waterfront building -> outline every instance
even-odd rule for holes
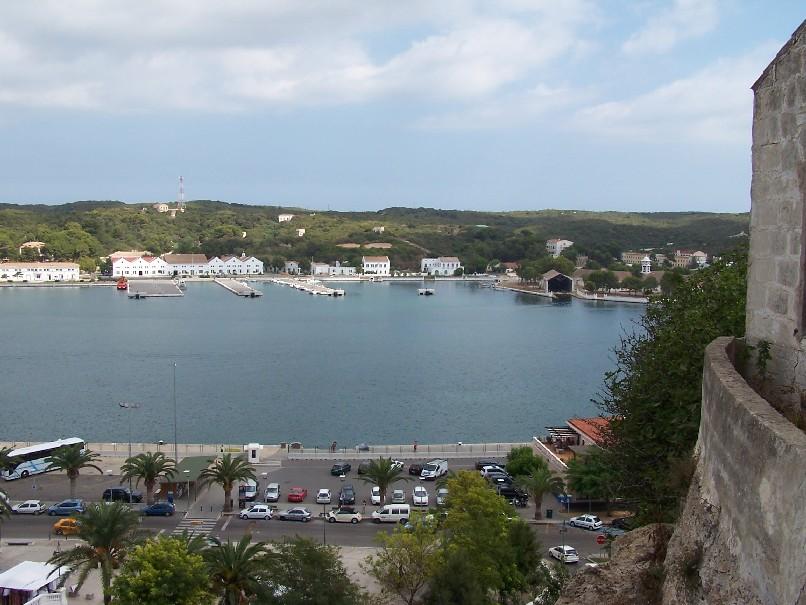
[[[565,423],[577,436],[575,445],[593,445],[597,446],[602,444],[603,438],[603,432],[608,428],[608,419],[600,417],[594,417],[590,418],[572,418]]]
[[[362,256],[362,269],[365,274],[371,274],[385,276],[389,276],[391,272],[390,261],[387,256]]]
[[[680,250],[676,250],[674,254],[674,260],[673,262],[675,267],[688,268],[693,266],[696,267],[702,267],[706,265],[707,261],[707,254],[701,251]]]
[[[566,239],[555,238],[547,240],[546,245],[546,251],[554,257],[559,257],[563,250],[571,247],[574,242]]]
[[[109,261],[113,263],[117,260],[125,257],[136,258],[144,256],[150,256],[151,252],[146,250],[142,251],[136,250],[131,250],[127,251],[116,251],[109,255]]]
[[[316,262],[312,262],[310,266],[310,275],[315,276],[324,276],[329,275],[329,265],[326,263]]]
[[[421,272],[431,275],[445,275],[450,276],[454,275],[457,269],[463,269],[460,260],[455,256],[453,257],[423,258],[421,261]]]
[[[113,268],[112,275],[115,277],[156,277],[170,274],[167,263],[161,257],[147,256],[127,256],[116,258],[112,263]]]
[[[643,258],[648,254],[646,252],[638,251],[626,251],[621,253],[621,260],[624,264],[631,265],[636,265],[641,263]]]
[[[222,256],[220,260],[223,262],[224,269],[224,273],[228,275],[247,275],[262,274],[264,269],[263,262],[257,259],[253,256],[248,257],[242,254],[241,257],[231,256]]]
[[[289,260],[284,263],[284,272],[290,274],[300,274],[300,267],[298,262],[293,260]]]
[[[79,281],[79,264],[69,262],[2,262],[0,266],[0,279],[7,282],[46,282]]]
[[[206,256],[202,254],[166,254],[162,257],[168,265],[168,275],[196,276],[201,275],[209,275],[208,260]]]
[[[641,273],[646,276],[652,272],[651,261],[648,255],[647,255],[642,258],[641,263]]]
[[[352,276],[356,275],[356,271],[355,267],[345,265],[341,265],[339,261],[336,261],[335,264],[328,267],[328,274],[331,276]]]
[[[285,222],[289,222],[294,218],[294,214],[279,214],[278,217],[278,222],[281,223]]]

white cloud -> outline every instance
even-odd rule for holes
[[[672,6],[649,19],[642,29],[635,33],[623,43],[622,50],[628,54],[651,53],[661,53],[670,50],[680,42],[687,39],[701,36],[713,30],[718,25],[719,15],[717,0],[673,0]]]
[[[511,84],[525,86],[536,71],[582,44],[581,30],[596,14],[585,0],[569,0],[560,6],[549,0],[505,0],[494,5],[483,1],[445,0],[435,4],[426,0],[365,2],[361,0],[299,2],[295,0],[174,1],[45,0],[37,3],[15,3],[4,6],[0,29],[0,103],[125,111],[161,108],[193,108],[211,111],[369,101],[391,97],[460,102],[492,96]],[[384,59],[375,57],[370,39],[382,40],[388,34],[403,49]],[[422,31],[421,36],[406,38],[400,31]]]
[[[750,139],[752,108],[752,94],[750,87],[780,46],[778,43],[765,45],[746,55],[718,60],[690,76],[673,81],[632,99],[606,102],[582,109],[577,114],[574,121],[578,127],[597,134],[657,142],[680,140],[715,143],[747,143]]]

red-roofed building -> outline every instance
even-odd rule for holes
[[[605,418],[599,417],[593,417],[591,418],[574,418],[567,421],[566,423],[571,430],[578,435],[579,442],[575,445],[600,445],[603,440],[602,433],[607,427],[609,421]]]

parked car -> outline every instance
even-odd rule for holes
[[[395,489],[392,493],[392,500],[391,500],[393,504],[401,504],[406,502],[406,497],[404,489]]]
[[[355,505],[355,492],[354,488],[352,484],[345,484],[341,489],[339,495],[339,505]]]
[[[330,474],[333,476],[339,476],[343,474],[345,475],[349,473],[351,469],[351,464],[344,462],[338,462],[331,467]]]
[[[79,499],[74,499],[72,500],[65,500],[59,503],[53,505],[48,508],[48,515],[52,516],[61,515],[65,516],[83,513],[85,509],[83,500]]]
[[[414,487],[412,494],[412,502],[414,506],[428,506],[429,496],[427,490],[423,486],[419,485]]]
[[[410,505],[406,504],[387,504],[372,513],[372,518],[375,523],[388,522],[399,523],[403,524],[407,523],[410,516]]]
[[[288,502],[303,502],[307,496],[307,489],[297,486],[290,488],[287,498]]]
[[[118,487],[114,488],[109,488],[105,489],[102,495],[102,500],[106,502],[126,502],[124,503],[134,502],[138,503],[142,501],[143,496],[141,492],[137,491],[130,491],[128,487]]]
[[[448,495],[448,489],[443,487],[437,490],[436,495],[436,504],[440,506],[444,506],[446,504]]]
[[[579,561],[579,557],[576,549],[566,545],[550,547],[549,552],[550,556],[564,563],[575,563]]]
[[[481,476],[486,477],[493,473],[498,473],[507,475],[506,469],[504,467],[496,465],[490,465],[483,467],[480,471]]]
[[[373,486],[371,490],[371,496],[370,500],[372,505],[381,505],[381,494],[379,486]]]
[[[247,479],[241,483],[238,488],[239,500],[246,502],[252,502],[256,500],[259,489],[259,482],[253,479]]]
[[[307,522],[312,518],[312,513],[307,508],[299,507],[283,510],[278,515],[279,520],[287,520]]]
[[[357,474],[361,475],[365,474],[368,470],[370,466],[370,462],[366,460],[360,463],[357,469]]]
[[[280,487],[278,483],[269,483],[266,488],[264,495],[264,502],[275,502],[279,501],[281,493],[280,491]]]
[[[361,514],[356,511],[351,507],[340,507],[340,508],[332,510],[328,513],[327,518],[328,522],[332,523],[339,522],[348,522],[354,524],[359,523],[362,519]]]
[[[141,514],[148,516],[171,516],[175,513],[175,508],[173,504],[166,502],[158,502],[142,509]]]
[[[399,460],[393,459],[391,461],[391,468],[397,470],[401,470],[405,467],[405,463]]]
[[[448,461],[443,459],[435,459],[424,465],[420,474],[420,478],[424,480],[434,480],[448,473]]]
[[[321,504],[330,504],[332,500],[331,490],[324,488],[318,490],[316,498],[316,503]]]
[[[492,473],[487,476],[487,479],[491,485],[496,486],[502,485],[506,485],[510,486],[513,485],[513,479],[511,476],[499,473]]]
[[[524,507],[528,504],[528,494],[524,491],[510,485],[499,485],[497,488],[497,493],[509,501],[512,505]]]
[[[599,530],[602,534],[615,538],[623,535],[627,532],[622,529],[609,526],[602,526]]]
[[[417,476],[419,477],[422,471],[423,467],[423,465],[418,463],[414,463],[409,465],[408,474],[411,475]]]
[[[256,504],[240,511],[239,516],[242,519],[262,519],[269,520],[273,517],[272,509],[266,504]]]
[[[597,530],[602,527],[602,521],[597,516],[589,514],[584,514],[584,515],[573,517],[569,520],[568,524],[572,527],[581,527],[590,530]]]
[[[478,460],[475,464],[475,469],[480,471],[486,466],[502,466],[498,462],[491,460]]]
[[[630,531],[634,527],[635,523],[635,516],[628,516],[614,519],[611,523],[611,527],[612,527],[626,531]]]
[[[72,535],[78,533],[81,525],[79,520],[72,518],[67,518],[65,519],[61,519],[54,523],[52,527],[53,533],[57,535]]]
[[[45,512],[46,508],[41,502],[40,500],[28,500],[10,507],[13,514],[32,514],[37,515]]]

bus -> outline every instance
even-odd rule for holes
[[[15,449],[7,453],[9,464],[0,471],[4,480],[11,480],[28,477],[30,475],[46,472],[49,466],[45,460],[61,447],[74,447],[83,450],[86,444],[83,439],[72,437]]]

